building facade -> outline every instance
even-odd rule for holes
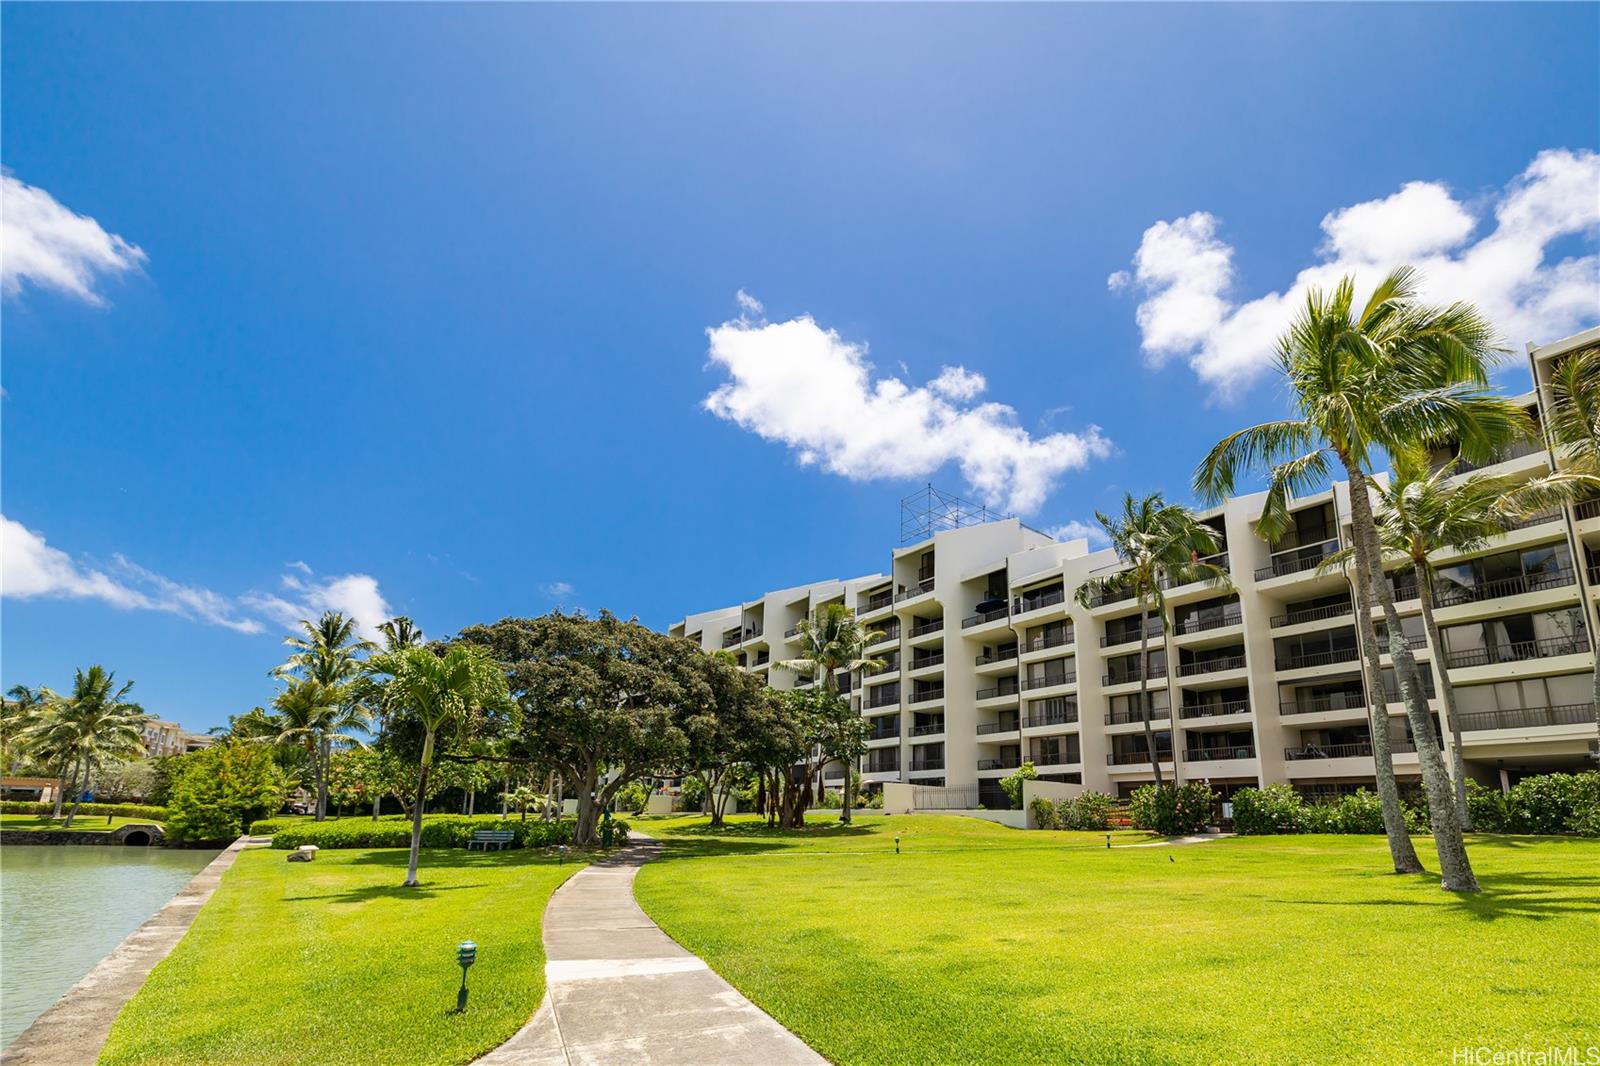
[[[796,656],[799,619],[831,602],[843,603],[883,637],[871,651],[888,665],[876,674],[840,677],[840,689],[873,727],[860,769],[865,783],[903,781],[971,791],[975,804],[1006,806],[998,781],[1026,760],[1044,777],[1122,796],[1153,779],[1139,696],[1145,675],[1162,774],[1207,781],[1225,796],[1242,786],[1286,781],[1314,799],[1374,786],[1371,726],[1348,577],[1320,568],[1349,538],[1350,485],[1338,481],[1325,492],[1293,501],[1293,528],[1269,541],[1256,532],[1265,494],[1240,496],[1200,515],[1216,532],[1230,586],[1196,583],[1164,590],[1167,618],[1141,617],[1130,595],[1111,593],[1080,606],[1075,592],[1089,579],[1117,573],[1117,556],[1080,540],[1060,542],[1009,519],[952,529],[892,551],[889,572],[786,589],[731,607],[689,616],[670,630],[711,650],[726,650],[778,689],[811,683],[774,663]],[[1418,584],[1408,567],[1390,571],[1390,585],[1443,737],[1452,728],[1436,695],[1440,676],[1453,685],[1467,774],[1487,785],[1507,787],[1523,775],[1594,767],[1593,639],[1600,596],[1600,499],[1517,523],[1480,552],[1436,557],[1435,611],[1443,647],[1433,647],[1423,630]],[[1382,677],[1396,772],[1402,783],[1417,780],[1419,761],[1386,649]],[[1529,351],[1536,389],[1522,399],[1536,417],[1549,400],[1549,369],[1566,354],[1600,342],[1600,328]],[[1554,456],[1543,446],[1525,445],[1478,469],[1513,480],[1547,473]],[[1436,467],[1454,459],[1453,449],[1439,450]]]

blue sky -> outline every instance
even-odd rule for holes
[[[1423,264],[1436,295],[1479,300],[1517,348],[1597,321],[1597,5],[910,6],[11,6],[1,9],[6,233],[3,327],[4,684],[67,684],[72,666],[99,661],[136,682],[147,709],[201,729],[269,698],[285,620],[327,604],[411,614],[430,633],[563,604],[635,614],[652,625],[786,584],[881,569],[898,535],[898,497],[928,482],[1015,509],[1041,528],[1088,520],[1130,488],[1182,497],[1195,460],[1220,434],[1282,407],[1261,360],[1289,302],[1305,284],[1402,258]]]

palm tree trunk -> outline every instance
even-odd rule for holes
[[[432,759],[434,744],[434,733],[430,729],[426,734],[420,765],[416,797],[412,812],[412,830],[407,877],[403,887],[417,887],[419,883],[417,877],[422,829],[422,815],[426,793],[426,786]]]
[[[328,806],[328,769],[331,764],[331,737],[323,736],[320,741],[319,746],[320,769],[318,781],[318,821],[325,819]]]
[[[1364,666],[1364,682],[1369,710],[1369,732],[1373,753],[1376,785],[1386,834],[1395,872],[1405,874],[1425,872],[1409,836],[1400,802],[1393,765],[1386,691],[1383,683],[1380,652],[1371,615],[1371,604],[1366,585],[1358,569],[1358,573],[1350,578],[1355,609],[1357,636]]]
[[[374,821],[378,820],[380,811],[381,799],[381,795],[375,795],[373,800],[372,813],[371,819]]]
[[[1159,756],[1151,719],[1149,699],[1148,629],[1146,623],[1145,591],[1141,582],[1138,598],[1139,622],[1141,631],[1140,648],[1140,707],[1147,747],[1156,786],[1158,790],[1163,787],[1163,780],[1159,765]]]
[[[1467,799],[1466,773],[1464,766],[1462,733],[1447,665],[1445,661],[1446,650],[1434,617],[1433,608],[1434,583],[1432,567],[1424,560],[1415,560],[1414,567],[1419,586],[1422,614],[1426,635],[1433,652],[1433,670],[1442,705],[1442,710],[1451,730],[1451,755],[1457,818],[1464,832],[1472,829]]]
[[[312,739],[307,746],[312,765],[315,793],[313,802],[314,810],[314,820],[319,823],[325,819],[323,776],[323,770],[320,758],[319,745]]]
[[[74,800],[72,806],[68,812],[63,828],[70,829],[82,800],[82,794],[88,785],[92,761],[85,757],[79,764],[83,779],[81,786],[77,780],[77,770],[74,775]]]
[[[76,777],[76,760],[58,766],[57,783],[52,814],[52,819],[61,817],[64,798],[70,786],[69,781],[69,776],[74,781]]]
[[[1357,561],[1362,568],[1371,592],[1383,613],[1392,658],[1418,754],[1440,866],[1441,885],[1446,891],[1476,892],[1480,890],[1472,869],[1439,748],[1437,732],[1427,707],[1415,658],[1411,654],[1382,566],[1382,552],[1376,529],[1366,480],[1357,462],[1341,455],[1348,475]]]

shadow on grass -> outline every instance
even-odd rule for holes
[[[1600,914],[1600,877],[1569,876],[1523,873],[1480,876],[1481,893],[1474,894],[1440,892],[1445,903],[1477,920],[1489,922],[1505,918],[1545,921],[1587,914]],[[1365,908],[1410,907],[1438,907],[1440,899],[1402,898],[1352,900],[1306,899],[1271,899],[1266,902],[1290,906],[1319,906]],[[1426,872],[1415,876],[1416,881],[1438,888],[1438,875]],[[1558,889],[1589,888],[1591,893],[1578,895],[1557,895]]]
[[[338,892],[283,897],[286,902],[305,902],[316,901],[339,903],[362,903],[380,899],[417,900],[432,899],[445,892],[478,889],[489,887],[487,883],[431,885],[425,880],[425,871],[419,871],[419,877],[424,878],[420,885],[408,888],[400,884],[368,886]]]

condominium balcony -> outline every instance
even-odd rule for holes
[[[1025,614],[1063,603],[1065,599],[1065,592],[1064,587],[1057,587],[1035,594],[1030,593],[1020,595],[1013,598],[1013,614]]]
[[[1351,646],[1294,654],[1282,654],[1275,657],[1275,668],[1280,671],[1322,666],[1355,661],[1361,657],[1359,647]]]
[[[1355,743],[1323,745],[1307,745],[1299,747],[1288,747],[1284,749],[1284,758],[1289,761],[1297,761],[1359,757],[1370,757],[1374,754],[1370,740]]]
[[[1515,642],[1451,653],[1447,660],[1450,669],[1527,661],[1557,656],[1587,653],[1591,649],[1587,635],[1574,635]]]
[[[980,611],[973,615],[963,619],[961,623],[962,628],[970,628],[1003,618],[1008,617],[1008,609],[1002,604],[1000,607],[984,611]]]
[[[1055,671],[1036,676],[1023,679],[1020,686],[1022,690],[1029,691],[1062,685],[1072,684],[1076,682],[1076,671]]]
[[[1102,680],[1102,685],[1107,686],[1141,682],[1146,676],[1151,680],[1162,679],[1167,676],[1167,667],[1163,664],[1154,664],[1148,667],[1147,673],[1142,673],[1138,668],[1132,668],[1122,672],[1103,675]]]
[[[916,598],[932,592],[935,584],[933,577],[929,575],[895,594],[894,602],[900,602]]]
[[[976,728],[977,735],[984,736],[1017,732],[1021,723],[1015,716],[992,722],[979,723]]]
[[[1022,760],[1020,755],[1009,755],[1001,757],[981,759],[977,761],[976,767],[978,771],[1008,769],[1014,769],[1020,767]]]
[[[1055,749],[1039,749],[1032,754],[1031,760],[1037,766],[1066,766],[1077,765],[1081,763],[1081,755],[1077,755],[1066,749],[1057,748]]]
[[[1069,646],[1075,643],[1075,631],[1069,629],[1062,633],[1036,637],[1026,643],[1022,649],[1028,652],[1037,652],[1059,647]]]
[[[1468,586],[1451,584],[1435,587],[1434,605],[1443,608],[1573,585],[1576,580],[1576,573],[1569,567],[1510,577]]]
[[[726,649],[735,646],[742,642],[743,638],[742,632],[738,631],[734,631],[723,635],[721,642],[721,648]]]
[[[1508,533],[1557,521],[1562,518],[1561,510],[1550,510],[1518,520],[1507,520],[1502,522],[1502,526]],[[1600,516],[1600,510],[1595,514],[1589,517]],[[1600,501],[1588,501],[1592,503],[1600,503]],[[1580,520],[1584,516],[1578,515]],[[1586,505],[1580,504],[1580,508]]]
[[[975,692],[975,700],[981,702],[987,700],[1011,696],[1017,696],[1020,690],[1016,683],[1007,684],[978,688]]]
[[[1199,611],[1192,614],[1176,626],[1174,632],[1178,635],[1188,635],[1242,624],[1242,608],[1237,604],[1231,604],[1224,608]]]
[[[1119,646],[1132,643],[1137,643],[1142,639],[1140,630],[1135,629],[1118,633],[1109,633],[1101,637],[1099,643],[1102,648]],[[1152,640],[1160,640],[1163,634],[1162,625],[1158,619],[1147,624],[1143,635]]]
[[[1600,518],[1600,498],[1579,502],[1574,508],[1574,515],[1576,520],[1583,521]]]
[[[868,648],[876,648],[891,643],[897,642],[900,638],[900,627],[897,625],[891,625],[880,631],[882,636],[873,641]]]
[[[1464,733],[1502,729],[1520,729],[1570,725],[1592,725],[1595,719],[1593,706],[1589,702],[1531,708],[1477,712],[1466,712],[1457,714],[1457,722]]]
[[[799,635],[801,631],[801,627],[797,625],[786,630],[784,634],[785,639],[791,639]]]
[[[981,654],[975,657],[975,665],[979,667],[1012,661],[1017,658],[1018,652],[1016,648],[990,653]]]
[[[910,735],[914,738],[931,736],[944,733],[946,728],[944,720],[912,727]]]
[[[1148,765],[1152,759],[1147,751],[1137,751],[1135,752],[1111,752],[1107,754],[1107,766],[1129,766]],[[1157,753],[1157,760],[1162,763],[1172,763],[1172,751],[1158,748]]]
[[[1068,708],[1056,709],[1029,715],[1022,721],[1025,728],[1038,728],[1059,725],[1073,724],[1079,721],[1079,710],[1075,705]]]
[[[1269,624],[1271,628],[1279,628],[1303,623],[1343,617],[1353,614],[1353,603],[1347,602],[1293,611],[1272,617]]]
[[[1179,676],[1191,676],[1243,669],[1246,664],[1246,656],[1241,654],[1214,657],[1179,664]]]
[[[1248,699],[1240,699],[1211,704],[1187,705],[1180,707],[1180,718],[1185,720],[1212,717],[1222,717],[1248,713],[1251,707]]]
[[[1091,597],[1090,606],[1096,608],[1124,601],[1135,598],[1135,591],[1132,587],[1120,585],[1112,585],[1101,589]]]
[[[1251,759],[1255,758],[1255,746],[1251,744],[1211,748],[1186,749],[1184,754],[1185,762],[1203,762]]]
[[[892,606],[895,598],[891,589],[869,596],[867,602],[864,614],[876,611]]]
[[[911,772],[939,771],[945,769],[945,759],[941,756],[919,759],[913,759],[909,768]]]
[[[864,706],[870,709],[898,705],[900,701],[900,693],[898,684],[891,684],[865,690],[867,694],[864,699]]]
[[[1327,557],[1336,553],[1340,547],[1340,542],[1336,537],[1319,544],[1297,549],[1273,559],[1268,566],[1256,570],[1254,574],[1255,580],[1262,581],[1318,569]]]
[[[942,630],[944,626],[943,618],[940,618],[911,627],[908,634],[913,639],[921,636],[938,632]]]
[[[913,704],[932,702],[942,700],[945,694],[945,688],[942,683],[912,690],[908,703]]]
[[[1107,712],[1104,717],[1106,725],[1121,725],[1143,723],[1145,719],[1136,708],[1127,710]],[[1149,718],[1150,722],[1163,721],[1169,721],[1171,716],[1170,708],[1152,708],[1149,712]]]

